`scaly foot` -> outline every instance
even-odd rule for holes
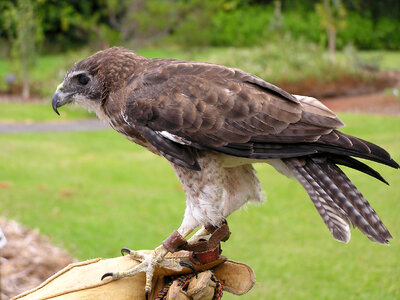
[[[130,277],[135,275],[141,272],[145,272],[146,276],[146,282],[145,287],[146,299],[151,291],[153,274],[156,266],[163,268],[173,269],[178,271],[182,270],[182,267],[186,267],[192,269],[196,274],[196,271],[194,267],[188,263],[175,258],[166,258],[165,256],[168,252],[165,247],[161,245],[154,250],[151,254],[145,254],[125,248],[121,249],[122,255],[127,254],[133,259],[140,261],[141,263],[130,269],[125,271],[117,272],[112,272],[106,273],[102,276],[101,280],[107,277],[112,277],[113,281],[114,280],[126,277]]]

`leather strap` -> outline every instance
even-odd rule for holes
[[[225,223],[215,230],[214,231],[209,239],[210,240],[202,240],[192,244],[187,244],[183,245],[180,249],[183,250],[199,252],[203,252],[214,248],[219,245],[220,241],[224,242],[229,239],[229,237],[231,233],[227,224]]]
[[[187,241],[181,236],[179,232],[175,230],[167,239],[163,241],[162,245],[170,252],[173,253],[182,249],[180,248],[184,246],[187,244]]]
[[[186,250],[191,252],[190,257],[191,261],[196,264],[203,264],[211,262],[218,258],[222,251],[220,246],[220,242],[228,240],[231,233],[228,226],[226,222],[219,227],[214,229],[211,236],[208,240],[201,240],[195,243],[191,244],[185,244],[179,247],[180,250]]]
[[[206,229],[212,231],[211,237],[207,240],[201,240],[197,242],[192,244],[188,244],[186,240],[180,235],[178,231],[174,231],[162,244],[169,252],[173,253],[177,251],[183,250],[190,251],[190,258],[193,263],[198,264],[203,264],[208,263],[214,261],[218,258],[222,251],[220,246],[220,242],[228,240],[231,233],[227,224],[226,221],[219,227],[207,226]]]
[[[189,254],[189,258],[191,262],[197,265],[202,264],[206,264],[214,261],[218,259],[219,258],[222,251],[220,246],[219,244],[213,249],[201,252],[197,252],[191,251]]]

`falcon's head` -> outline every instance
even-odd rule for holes
[[[66,74],[63,81],[58,87],[52,98],[52,106],[55,112],[59,115],[58,108],[68,103],[75,102],[89,109],[94,110],[104,104],[110,92],[114,91],[122,87],[125,83],[125,79],[134,75],[138,61],[142,61],[147,59],[121,47],[114,47],[99,52],[73,65]]]

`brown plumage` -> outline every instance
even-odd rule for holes
[[[74,101],[96,112],[98,116],[127,138],[168,159],[181,181],[187,197],[187,207],[180,233],[190,231],[200,225],[220,225],[227,216],[247,202],[261,200],[260,187],[251,163],[258,161],[267,162],[286,175],[295,177],[303,186],[335,239],[346,242],[350,239],[349,224],[353,224],[372,240],[383,244],[392,237],[369,204],[337,165],[343,165],[356,169],[385,182],[381,175],[368,166],[353,158],[358,157],[378,162],[396,168],[400,167],[385,150],[376,145],[338,131],[343,124],[336,115],[317,100],[309,97],[295,96],[255,76],[240,70],[212,64],[168,59],[147,59],[122,48],[112,48],[97,53],[73,66],[68,72],[53,98],[53,107],[56,111],[59,106]]]

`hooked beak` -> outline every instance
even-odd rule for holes
[[[52,106],[54,111],[59,115],[58,108],[68,103],[72,102],[72,97],[74,93],[65,93],[59,90],[61,89],[59,88],[58,87],[52,98]]]

